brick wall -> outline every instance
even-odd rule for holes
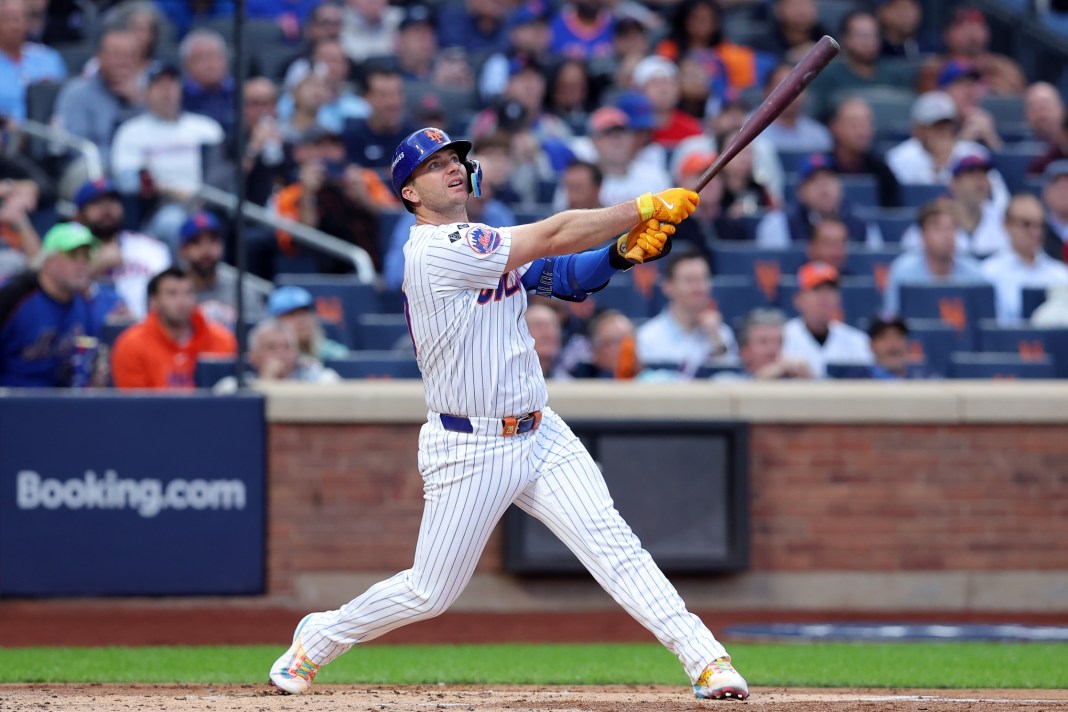
[[[1068,571],[1068,432],[1063,425],[756,425],[751,426],[751,571],[758,572],[851,571]],[[417,425],[271,423],[269,431],[269,593],[290,593],[294,574],[312,572],[394,571],[410,565],[422,508],[422,486],[416,468]],[[479,565],[481,571],[501,570],[501,538],[497,531]]]

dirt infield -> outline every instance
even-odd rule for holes
[[[340,710],[384,712],[425,712],[429,710],[461,710],[472,712],[505,710],[573,712],[670,712],[709,709],[729,709],[740,704],[767,712],[810,712],[897,711],[942,712],[1027,710],[1031,712],[1068,711],[1068,690],[878,690],[848,689],[819,690],[805,689],[755,688],[747,703],[698,701],[689,696],[685,688],[652,686],[582,687],[417,686],[411,687],[323,686],[310,695],[295,697],[273,694],[264,686],[0,685],[0,710],[7,712],[81,712],[91,710],[151,710],[184,712],[198,710],[249,712]]]

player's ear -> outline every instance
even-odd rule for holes
[[[401,188],[401,197],[405,200],[414,205],[420,203],[418,193],[410,183]]]

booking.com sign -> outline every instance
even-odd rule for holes
[[[258,396],[226,396],[137,397],[37,394],[0,397],[0,595],[123,595],[254,594],[263,592],[265,563],[265,432],[263,399]]]

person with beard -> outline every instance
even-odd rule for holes
[[[178,256],[193,284],[196,301],[205,316],[231,330],[235,329],[237,318],[237,271],[222,261],[224,247],[222,226],[213,214],[202,210],[190,216],[183,224],[180,231]],[[264,302],[267,295],[254,287],[250,281],[243,281],[245,323],[256,323],[265,316]]]
[[[125,330],[116,340],[112,353],[112,373],[115,386],[120,389],[191,389],[195,387],[194,377],[197,358],[202,355],[234,356],[237,350],[236,340],[231,332],[207,319],[197,306],[192,280],[186,272],[176,267],[170,267],[153,277],[148,284],[149,313],[145,320]]]
[[[615,19],[611,10],[605,0],[577,0],[564,4],[550,23],[552,39],[550,49],[553,54],[585,61],[611,56],[614,50],[613,44]]]
[[[124,208],[118,191],[110,180],[99,179],[82,184],[73,199],[77,210],[75,221],[88,228],[99,244],[90,265],[90,272],[95,284],[91,289],[91,300],[94,312],[101,321],[111,322],[143,319],[147,312],[146,286],[151,277],[171,265],[170,250],[162,241],[141,233],[124,230]]]

